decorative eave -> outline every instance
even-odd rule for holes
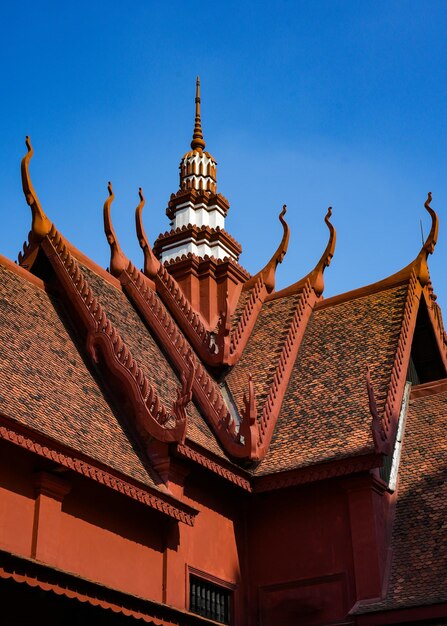
[[[0,414],[0,439],[10,442],[50,462],[79,474],[155,510],[183,523],[192,526],[198,512],[193,508],[181,502],[171,495],[163,485],[158,489],[152,488],[119,473],[78,451],[72,449],[36,431],[22,425],[4,415]]]
[[[188,224],[159,235],[154,243],[153,250],[156,257],[161,260],[162,252],[169,252],[169,248],[174,248],[179,244],[185,241],[189,240],[198,245],[205,243],[212,244],[219,241],[223,246],[237,260],[242,250],[241,246],[226,230],[219,227],[199,226]]]
[[[25,585],[44,594],[52,594],[56,597],[64,597],[69,599],[72,604],[77,602],[95,607],[96,611],[102,609],[112,616],[116,615],[115,622],[120,621],[124,624],[133,618],[135,622],[152,626],[216,626],[216,622],[196,614],[169,605],[144,598],[86,579],[67,571],[47,565],[42,562],[0,549],[0,579],[11,580],[20,585]]]
[[[205,190],[197,190],[193,188],[188,189],[180,189],[176,194],[172,194],[166,210],[166,214],[171,221],[174,217],[178,209],[188,205],[189,204],[197,208],[203,208],[207,210],[217,207],[225,218],[229,209],[229,202],[221,193],[215,193]]]
[[[299,485],[320,481],[362,472],[369,472],[383,465],[383,455],[377,454],[372,450],[361,455],[337,459],[308,466],[275,473],[256,476],[254,478],[253,489],[254,493],[260,493],[293,487]]]
[[[104,206],[104,223],[106,235],[111,248],[111,259],[110,266],[121,283],[125,292],[167,353],[182,382],[182,389],[186,400],[190,401],[192,394],[223,448],[228,454],[239,459],[251,459],[250,441],[246,438],[242,441],[240,436],[236,431],[235,423],[224,401],[218,386],[192,352],[190,346],[175,324],[168,311],[157,296],[147,279],[124,255],[117,240],[111,220],[110,209],[112,198],[111,187],[109,183],[109,197]],[[141,220],[144,200],[140,189],[140,203],[137,208],[137,230],[143,247],[149,255],[149,245],[145,239],[144,231]],[[159,461],[157,469],[162,475],[169,476],[169,451],[157,445]],[[160,272],[164,269],[160,265],[154,278],[156,287],[160,282]]]
[[[148,450],[153,441],[160,441],[166,443],[184,441],[186,429],[186,405],[189,400],[188,382],[184,381],[171,411],[163,406],[154,387],[150,385],[149,381],[94,295],[90,286],[78,263],[71,253],[62,236],[52,224],[48,233],[39,232],[39,248],[46,257],[54,272],[62,299],[78,327],[85,337],[87,353],[92,360],[106,374],[104,379],[111,383],[109,392],[121,394],[126,398],[132,423]],[[104,213],[106,230],[112,250],[112,265],[116,274],[120,271],[124,258],[119,248],[110,220],[110,205],[113,199],[113,192],[109,183],[109,197],[104,206]],[[28,170],[29,157],[22,169],[24,173],[23,186],[25,194],[32,188]],[[41,223],[49,224],[33,190],[31,206],[39,206],[39,219]],[[29,141],[27,139],[28,155],[31,151]]]

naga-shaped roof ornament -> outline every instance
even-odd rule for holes
[[[104,228],[107,240],[110,246],[111,251],[110,268],[110,273],[117,278],[127,267],[129,262],[122,250],[119,244],[111,219],[111,205],[114,199],[114,195],[111,182],[109,180],[108,185],[108,189],[109,195],[104,204],[103,216],[104,218]]]
[[[140,186],[139,191],[140,202],[136,208],[135,216],[137,237],[141,248],[142,248],[144,256],[144,262],[143,273],[150,278],[154,278],[156,275],[160,266],[160,261],[156,258],[148,241],[144,228],[142,220],[142,211],[145,204],[145,199],[143,195],[142,189]]]
[[[279,219],[283,227],[283,235],[280,243],[276,251],[270,260],[264,268],[248,280],[243,286],[243,290],[251,289],[257,282],[261,276],[269,294],[272,292],[275,286],[275,273],[278,264],[282,262],[287,251],[290,234],[290,228],[284,218],[288,207],[284,204],[281,212],[279,215]]]
[[[316,266],[309,276],[311,285],[318,296],[321,296],[324,290],[324,280],[323,275],[325,268],[329,266],[334,255],[336,242],[336,231],[330,220],[332,213],[332,207],[328,207],[328,209],[324,219],[329,231],[329,239],[325,250]]]
[[[324,220],[329,230],[329,239],[326,247],[320,259],[314,269],[302,279],[278,292],[270,296],[273,298],[292,295],[300,292],[308,282],[318,297],[321,296],[324,290],[324,280],[323,276],[325,268],[329,266],[334,255],[336,242],[336,231],[330,220],[332,213],[332,207],[328,207]]]
[[[21,168],[22,186],[26,201],[30,207],[32,212],[32,222],[31,233],[35,241],[41,241],[44,237],[48,235],[52,228],[52,224],[44,212],[42,208],[36,193],[32,184],[29,172],[29,163],[34,153],[29,136],[26,136],[26,145],[28,150],[27,154],[23,157],[21,164]]]
[[[191,147],[194,150],[204,150],[205,146],[205,142],[203,136],[201,121],[200,105],[201,101],[200,96],[200,79],[197,75],[196,84],[195,109],[195,122]]]
[[[427,261],[430,254],[433,254],[438,238],[439,220],[435,211],[431,208],[430,204],[432,200],[432,193],[428,192],[427,200],[425,201],[424,206],[430,215],[432,220],[430,232],[421,249],[418,255],[412,264],[415,269],[421,285],[424,286],[428,284],[430,279]]]

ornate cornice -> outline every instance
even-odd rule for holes
[[[243,247],[224,229],[218,226],[214,228],[206,225],[200,226],[189,224],[176,228],[159,235],[154,243],[153,251],[156,257],[160,259],[162,252],[169,252],[169,248],[189,239],[198,245],[204,242],[211,244],[217,242],[221,242],[223,246],[229,250],[237,259],[241,253]]]
[[[382,465],[383,461],[382,455],[371,453],[365,455],[349,457],[315,465],[267,475],[255,477],[253,492],[258,493],[291,487],[304,484],[371,470]]]
[[[179,455],[193,461],[241,488],[251,493],[252,489],[251,478],[237,473],[235,468],[225,467],[223,459],[216,460],[212,458],[203,451],[199,451],[188,441],[184,444],[180,444],[176,446],[176,450]]]
[[[199,190],[192,188],[187,189],[180,189],[176,193],[171,195],[166,212],[167,217],[171,220],[175,218],[176,211],[189,205],[195,208],[202,208],[208,211],[214,210],[216,206],[225,218],[229,209],[229,201],[221,194],[206,190]]]
[[[169,494],[153,491],[136,483],[113,474],[112,471],[82,454],[69,449],[65,446],[27,428],[0,414],[0,438],[14,444],[39,456],[84,476],[137,501],[192,527],[197,512],[194,508],[173,499]]]

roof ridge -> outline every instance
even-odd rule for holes
[[[140,313],[153,331],[164,344],[178,371],[182,372],[187,365],[188,361],[193,363],[194,369],[192,388],[194,396],[209,420],[211,426],[222,446],[229,454],[238,458],[249,458],[248,442],[242,444],[235,427],[234,421],[217,384],[197,358],[193,354],[187,341],[178,328],[164,305],[144,279],[144,275],[131,262],[123,274],[123,286]]]
[[[42,247],[64,288],[64,293],[76,310],[78,317],[82,319],[87,331],[87,351],[95,363],[100,363],[98,348],[104,358],[100,361],[121,384],[131,401],[137,422],[136,426],[141,434],[163,441],[182,441],[185,435],[186,423],[185,407],[189,400],[187,384],[183,383],[171,413],[161,402],[155,389],[150,383],[113,324],[111,323],[75,259],[69,251],[61,234],[52,226],[51,232],[41,243]],[[166,426],[173,421],[174,427]]]
[[[180,332],[167,309],[155,292],[149,279],[129,261],[120,248],[112,222],[110,212],[113,195],[109,182],[109,197],[104,204],[104,225],[112,256],[110,266],[132,302],[147,324],[167,351],[175,367],[183,380],[188,376],[190,378],[189,393],[193,391],[197,401],[203,410],[220,442],[227,452],[239,458],[249,458],[249,440],[242,442],[236,431],[235,423],[218,387],[200,362],[195,358],[189,345],[184,337]],[[145,236],[141,221],[141,215],[144,199],[140,190],[140,202],[137,208],[137,227],[140,243],[145,243]],[[161,273],[169,275],[159,262],[154,286],[158,284],[157,278]],[[149,243],[144,252],[150,254]],[[173,278],[169,283],[173,285],[177,283]]]

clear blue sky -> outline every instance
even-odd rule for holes
[[[326,244],[327,232],[322,218],[330,204],[339,239],[333,263],[326,273],[326,297],[379,280],[401,268],[416,256],[421,244],[420,219],[427,234],[430,224],[423,207],[427,191],[433,191],[433,206],[441,216],[440,239],[430,265],[434,287],[447,315],[446,261],[447,257],[447,1],[344,1],[330,0],[258,2],[102,1],[35,2],[2,2],[0,21],[1,81],[0,252],[15,260],[30,227],[30,214],[21,192],[19,164],[25,151],[24,136],[30,133],[35,150],[31,174],[46,213],[69,240],[103,266],[108,265],[108,250],[102,228],[102,210],[108,179],[113,181],[116,198],[112,214],[122,246],[137,265],[142,262],[134,231],[134,209],[140,184],[146,193],[145,226],[152,240],[169,226],[164,211],[171,192],[178,190],[178,161],[189,146],[193,127],[195,75],[201,75],[203,128],[208,149],[218,161],[218,188],[232,204],[226,228],[244,247],[241,263],[253,272],[263,265],[275,248],[282,233],[276,216],[285,202],[292,231],[288,254],[278,273],[279,287],[295,281],[314,266]]]

